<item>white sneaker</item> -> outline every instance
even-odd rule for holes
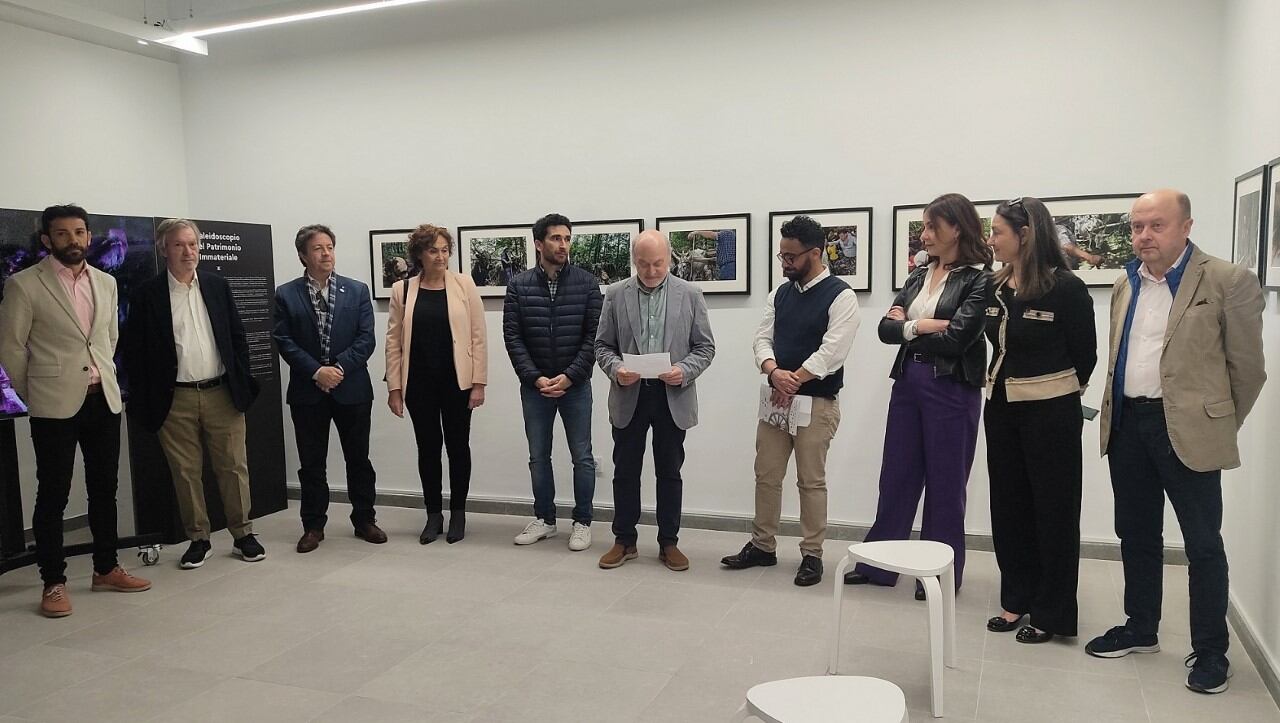
[[[535,543],[543,539],[554,537],[557,533],[557,528],[555,524],[549,525],[540,519],[535,519],[527,525],[525,529],[513,539],[516,545],[527,545]]]
[[[590,524],[583,524],[575,521],[572,526],[572,531],[569,539],[568,546],[571,551],[582,551],[588,549],[591,545],[592,540]]]

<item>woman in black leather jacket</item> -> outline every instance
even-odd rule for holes
[[[925,208],[921,238],[930,261],[912,273],[879,325],[880,341],[901,346],[889,375],[895,380],[890,399],[879,488],[878,516],[865,541],[908,539],[922,490],[925,494],[921,539],[940,541],[953,547],[956,588],[961,586],[965,556],[964,523],[967,481],[975,452],[986,358],[983,328],[990,292],[992,251],[986,244],[977,208],[961,194],[945,194]],[[845,584],[896,585],[897,574],[861,564],[845,576]],[[924,599],[923,589],[917,584],[916,599]]]

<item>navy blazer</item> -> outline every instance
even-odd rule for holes
[[[177,356],[172,323],[168,271],[163,269],[159,274],[140,285],[134,293],[120,342],[121,361],[128,381],[128,400],[126,411],[149,431],[158,432],[167,417],[172,403],[177,373]],[[239,412],[246,412],[259,394],[259,384],[251,373],[247,337],[228,282],[217,274],[197,269],[200,291],[207,310],[219,356],[225,370],[224,378],[234,406]]]
[[[344,371],[343,381],[329,393],[338,404],[361,404],[373,401],[373,389],[366,364],[375,350],[374,315],[369,288],[362,282],[335,274],[336,292],[331,316],[330,355]],[[321,341],[305,275],[277,287],[275,298],[273,337],[281,356],[291,369],[285,402],[291,405],[319,405],[326,397],[312,378],[321,366]]]

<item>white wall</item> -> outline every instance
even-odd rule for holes
[[[851,356],[842,427],[829,456],[830,518],[864,524],[873,520],[893,349],[876,341],[873,322],[890,303],[891,207],[958,190],[975,199],[1139,191],[1166,184],[1183,188],[1195,199],[1199,243],[1213,253],[1229,254],[1229,205],[1220,177],[1222,3],[1211,0],[1170,5],[1159,0],[1044,2],[1025,12],[993,0],[956,4],[925,2],[623,2],[478,0],[385,11],[348,19],[210,39],[211,57],[181,61],[191,209],[196,216],[267,222],[275,227],[278,282],[300,272],[289,245],[301,224],[325,221],[337,230],[340,272],[368,280],[367,230],[426,222],[449,225],[529,222],[552,210],[579,220],[748,211],[753,214],[752,295],[710,299],[720,355],[699,384],[703,424],[689,434],[684,503],[687,510],[751,514],[755,385],[749,342],[767,292],[767,213],[772,210],[870,205],[875,207],[874,293],[860,296],[866,319]],[[515,380],[501,347],[498,307],[490,301],[491,384],[488,404],[474,416],[474,496],[529,499],[527,460]],[[386,413],[380,388],[372,438],[381,490],[418,490],[411,427]],[[1112,500],[1105,466],[1097,457],[1096,425],[1086,426],[1086,481],[1082,532],[1087,540],[1112,540]],[[989,532],[987,483],[981,449],[970,486],[969,531]],[[607,461],[611,450],[602,379],[596,378],[595,453]],[[1106,331],[1106,291],[1095,292],[1100,338]],[[562,500],[569,497],[564,452],[556,460]],[[605,464],[596,499],[610,501],[609,466]],[[381,347],[372,365],[375,379],[382,375]],[[1176,524],[1165,539],[1179,544]],[[792,493],[785,513],[798,512]]]
[[[1232,598],[1238,612],[1246,619],[1271,662],[1272,671],[1280,671],[1280,566],[1276,560],[1275,528],[1280,518],[1280,487],[1276,483],[1276,470],[1280,465],[1280,451],[1275,444],[1280,423],[1280,296],[1268,291],[1264,335],[1269,381],[1242,434],[1243,468],[1225,474],[1223,532],[1230,558]],[[1226,24],[1225,63],[1227,132],[1223,155],[1228,165],[1219,172],[1220,186],[1226,188],[1236,176],[1280,156],[1280,47],[1274,36],[1280,25],[1280,5],[1270,0],[1233,0],[1229,5]]]
[[[186,168],[178,69],[175,65],[0,22],[0,84],[5,96],[0,108],[0,154],[6,171],[0,174],[0,207],[38,209],[57,203],[79,203],[92,213],[142,215],[186,212]],[[27,422],[19,420],[17,430],[25,520],[29,523],[35,492],[35,470]],[[122,533],[131,534],[127,452],[121,458]],[[79,462],[66,516],[81,515],[87,510]]]

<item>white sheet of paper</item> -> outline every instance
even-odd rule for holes
[[[798,429],[809,425],[811,421],[812,407],[812,398],[807,396],[793,396],[790,405],[783,407],[774,404],[772,400],[773,389],[766,383],[761,386],[759,404],[758,419],[795,435]]]
[[[652,379],[671,370],[672,366],[669,352],[649,354],[637,354],[623,353],[623,366],[626,370],[640,374],[642,378]]]

